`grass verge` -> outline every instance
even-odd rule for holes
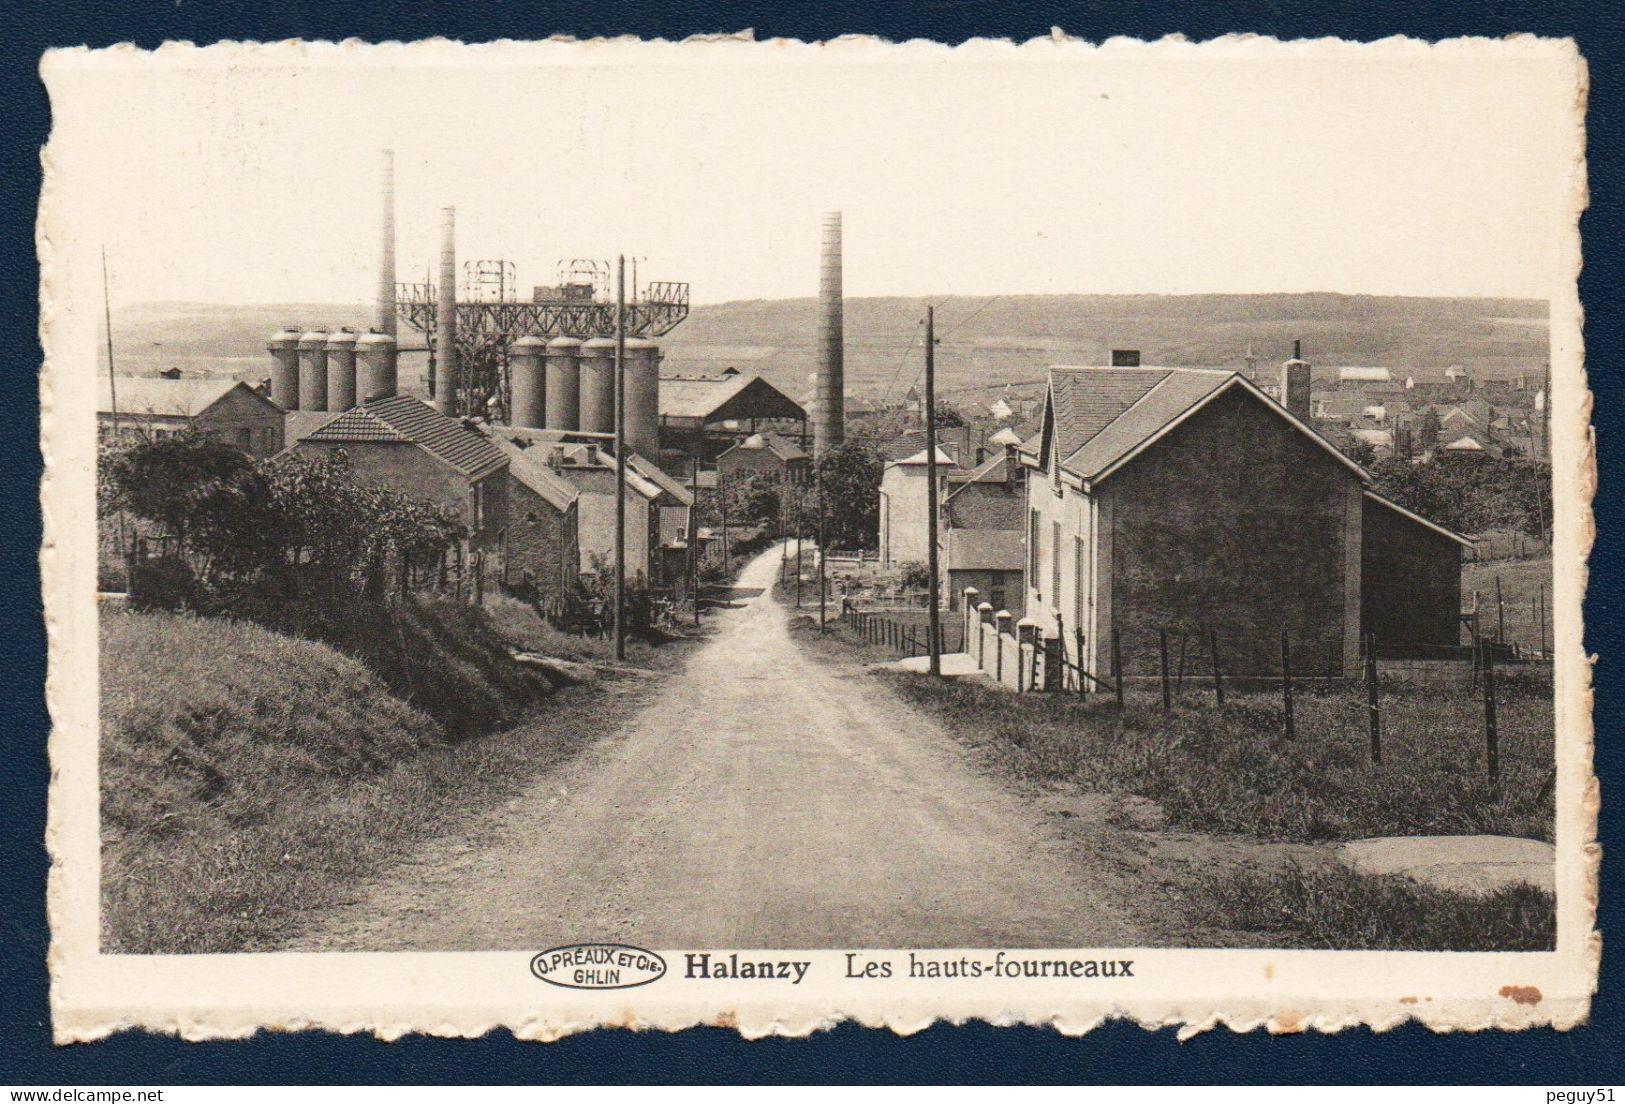
[[[1555,947],[1556,925],[1554,895],[1530,886],[1510,886],[1482,896],[1467,896],[1425,886],[1399,875],[1369,875],[1341,869],[1308,871],[1295,867],[1272,873],[1235,873],[1203,879],[1195,899],[1201,919],[1218,927],[1269,934],[1275,946],[1338,950],[1550,951]]]
[[[1229,694],[1224,708],[1191,691],[1166,714],[1158,696],[1136,688],[1120,713],[1106,695],[1012,694],[980,681],[937,680],[885,669],[874,672],[902,696],[937,719],[963,742],[978,749],[996,772],[1026,782],[1074,784],[1091,791],[1139,795],[1157,802],[1173,826],[1290,841],[1315,842],[1410,834],[1504,834],[1552,841],[1554,802],[1545,785],[1554,759],[1551,690],[1532,680],[1504,680],[1498,705],[1502,785],[1497,795],[1486,780],[1479,702],[1466,692],[1399,684],[1383,687],[1383,763],[1371,763],[1364,693],[1353,687],[1307,688],[1296,696],[1296,740],[1283,739],[1279,698],[1271,694]],[[792,630],[814,654],[872,662],[896,656],[891,650],[864,644],[838,623],[820,640],[814,624],[796,621]]]
[[[644,683],[628,683],[630,694],[607,695],[591,684],[559,690],[515,727],[485,736],[464,728],[455,740],[431,715],[398,699],[368,666],[322,643],[281,635],[250,623],[176,615],[103,613],[101,624],[102,937],[103,951],[121,953],[202,953],[265,949],[296,933],[302,912],[342,901],[358,882],[410,850],[414,842],[454,828],[466,817],[519,790],[534,774],[592,742],[635,706]],[[682,648],[659,649],[661,666],[681,661]]]

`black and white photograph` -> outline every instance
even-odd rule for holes
[[[224,1032],[288,1019],[389,1031],[719,1022],[762,1033],[833,1016],[899,1025],[938,1015],[1084,1024],[1113,1007],[1146,1021],[1509,1026],[1582,1020],[1595,974],[1589,676],[1579,640],[1592,478],[1577,297],[1584,66],[1568,42],[1069,42],[1017,45],[751,42],[219,46],[53,52],[41,68],[55,108],[41,223],[46,327],[47,605],[52,612],[59,1035],[93,1037],[116,1020]],[[187,960],[236,964],[191,990]],[[400,955],[426,973],[377,978]]]

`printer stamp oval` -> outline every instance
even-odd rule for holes
[[[655,953],[628,944],[571,944],[538,952],[531,960],[530,969],[535,977],[552,985],[580,989],[616,989],[637,987],[657,980],[667,972],[664,959]]]

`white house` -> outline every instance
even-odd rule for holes
[[[926,450],[887,464],[883,472],[880,490],[879,529],[881,563],[924,562],[928,556],[929,525],[927,471],[929,466]],[[947,494],[947,475],[956,466],[952,458],[938,446],[935,453],[939,509]]]

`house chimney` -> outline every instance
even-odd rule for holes
[[[1311,366],[1301,359],[1301,342],[1295,339],[1293,343],[1294,356],[1283,364],[1281,374],[1280,402],[1294,417],[1306,423],[1311,420]]]
[[[1139,367],[1141,363],[1140,351],[1136,349],[1112,349],[1110,357],[1110,366],[1115,367]]]
[[[548,466],[555,471],[561,471],[564,463],[565,450],[562,445],[553,445],[549,451]]]

